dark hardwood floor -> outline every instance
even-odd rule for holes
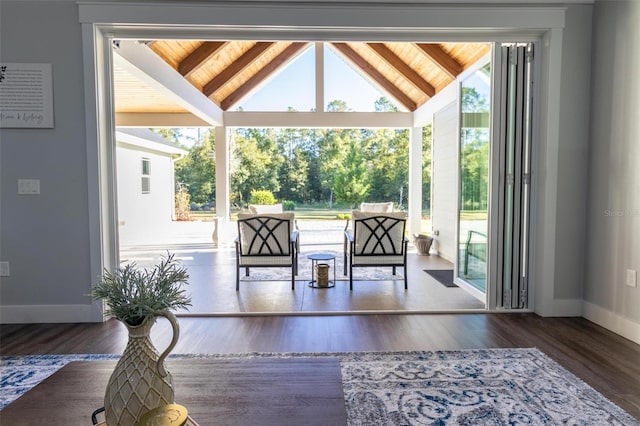
[[[204,317],[180,317],[181,336],[173,353],[304,352],[439,350],[485,348],[536,347],[635,417],[640,419],[640,346],[582,318],[543,318],[533,314],[404,314],[398,315],[284,316]],[[114,320],[99,324],[54,324],[0,325],[0,355],[101,353],[121,353],[126,345],[127,333],[123,325]],[[165,320],[159,319],[152,332],[155,344],[161,351],[169,341],[171,329]]]

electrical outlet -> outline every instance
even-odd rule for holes
[[[5,277],[11,276],[10,275],[9,261],[3,261],[1,262],[0,263],[0,276]]]
[[[40,195],[40,179],[18,179],[18,195]]]
[[[626,278],[626,285],[630,287],[637,287],[637,271],[635,270],[627,269]]]

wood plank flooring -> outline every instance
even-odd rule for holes
[[[385,315],[294,316],[200,317],[180,317],[181,336],[173,353],[297,352],[386,351],[421,350],[446,350],[482,348],[536,347],[635,417],[640,419],[640,346],[582,318],[543,318],[533,314],[390,314]],[[127,341],[126,328],[116,320],[98,324],[13,324],[0,326],[0,355],[96,353],[122,353]],[[155,344],[161,351],[170,341],[171,328],[164,319],[159,319],[152,331]]]
[[[338,358],[326,357],[300,357],[291,359],[265,358],[232,360],[212,359],[169,360],[167,366],[173,376],[176,402],[188,408],[189,415],[203,426],[243,425],[282,426],[285,418],[286,424],[312,426],[346,425],[347,421],[341,379],[340,362]],[[87,423],[90,412],[104,404],[104,391],[117,361],[89,361],[70,363],[0,412],[0,423],[13,426],[54,425],[81,425]],[[97,419],[104,419],[104,414],[99,414]],[[131,423],[123,420],[124,425]]]

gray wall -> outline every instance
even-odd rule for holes
[[[86,304],[91,282],[88,248],[87,162],[85,141],[83,75],[81,36],[76,3],[69,1],[61,2],[15,2],[3,0],[0,4],[0,61],[23,63],[52,63],[54,102],[54,129],[0,129],[0,260],[10,262],[10,277],[1,277],[0,298],[4,311],[10,304],[19,309],[21,305],[60,306]],[[17,195],[17,181],[21,178],[41,179],[41,196]]]
[[[638,29],[631,24],[640,21],[635,3],[596,3],[594,17],[594,52],[591,51],[591,5],[574,5],[567,8],[565,28],[562,33],[562,65],[559,86],[559,144],[546,145],[539,156],[544,187],[539,190],[555,196],[542,202],[544,219],[536,232],[543,234],[545,225],[552,230],[537,240],[539,253],[552,253],[535,265],[539,271],[552,271],[535,282],[553,302],[571,301],[570,314],[581,314],[582,300],[586,299],[589,317],[616,331],[615,323],[619,318],[631,320],[627,325],[633,330],[639,329],[638,290],[620,285],[625,268],[639,269],[638,217],[630,214],[615,218],[605,217],[604,209],[628,212],[638,208],[638,114],[638,76]],[[29,311],[23,322],[44,322],[52,319],[78,321],[90,317],[89,303],[85,296],[95,278],[90,276],[88,198],[81,35],[76,2],[72,1],[19,1],[1,0],[0,5],[0,60],[6,62],[43,62],[53,64],[55,129],[0,129],[0,260],[11,262],[11,277],[3,278],[0,285],[1,320],[19,318],[19,311]],[[42,195],[38,196],[17,196],[18,178],[41,178]],[[562,314],[567,312],[552,306],[543,314]],[[592,143],[589,169],[585,168],[589,139]],[[555,170],[546,170],[547,163],[554,164]]]
[[[583,254],[587,236],[584,231],[586,223],[585,211],[586,201],[586,189],[588,127],[584,121],[589,113],[590,85],[590,37],[592,18],[592,7],[574,6],[566,16],[566,27],[574,30],[564,32],[563,37],[562,83],[560,109],[565,114],[564,123],[560,128],[558,153],[557,214],[555,249],[556,253],[554,298],[558,300],[573,300],[582,298],[584,259]]]
[[[640,272],[640,1],[603,1],[595,3],[593,26],[592,95],[590,126],[588,193],[588,222],[584,295],[586,316],[602,323],[607,315],[613,315],[618,319],[619,327],[635,330],[635,336],[640,336],[640,289],[625,286],[627,268]]]

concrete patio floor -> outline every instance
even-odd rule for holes
[[[411,243],[408,254],[408,290],[404,289],[404,280],[354,280],[354,289],[350,292],[348,280],[338,280],[333,288],[312,288],[308,286],[308,276],[297,276],[295,291],[291,291],[290,270],[282,268],[282,281],[241,281],[239,291],[235,291],[235,250],[230,240],[216,248],[212,242],[213,222],[174,222],[164,229],[120,247],[121,263],[135,262],[139,267],[148,267],[157,263],[161,256],[172,252],[187,269],[190,276],[188,290],[192,297],[192,306],[181,314],[209,315],[355,313],[410,312],[451,312],[484,310],[485,304],[460,287],[446,287],[424,272],[425,269],[453,269],[451,263],[435,255],[424,256],[418,254]],[[343,248],[342,239],[345,222],[340,220],[330,221],[299,220],[302,258],[299,262],[310,262],[304,255],[313,252],[332,252],[341,255]],[[338,277],[342,275],[340,269],[342,262],[340,258]],[[232,235],[234,230],[228,229],[228,235]],[[236,226],[234,221],[226,226]],[[405,273],[399,268],[400,275]]]

